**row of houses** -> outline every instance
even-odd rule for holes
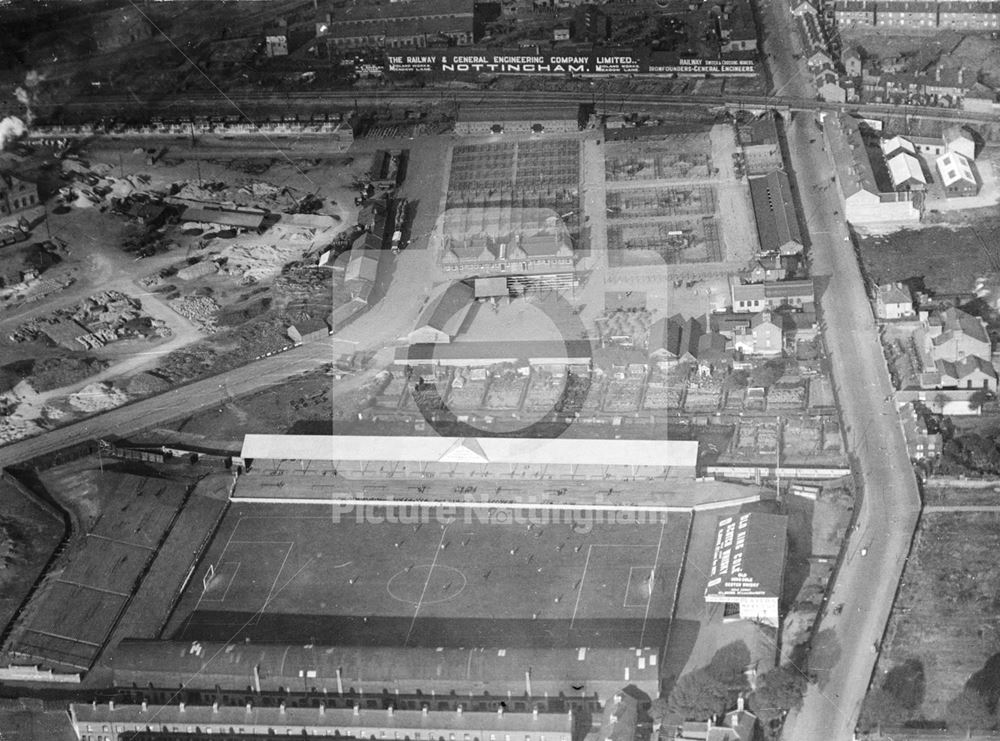
[[[943,2],[934,2],[927,0],[839,0],[834,7],[834,16],[838,26],[851,28],[861,26],[920,29],[931,28],[980,31],[1000,28],[1000,3],[992,0],[947,0]]]

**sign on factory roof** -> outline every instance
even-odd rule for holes
[[[787,517],[760,513],[744,513],[723,518],[719,521],[708,584],[705,591],[706,596],[738,597],[780,597],[786,547]]]

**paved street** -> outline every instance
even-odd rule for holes
[[[819,685],[810,685],[801,711],[788,717],[783,738],[787,741],[851,739],[876,657],[876,646],[882,638],[917,521],[920,505],[919,493],[892,398],[892,388],[859,269],[844,220],[840,194],[828,175],[835,169],[814,118],[800,113],[788,128],[789,147],[812,245],[812,269],[821,286],[828,281],[820,300],[838,400],[852,451],[860,468],[864,491],[856,526],[847,545],[847,553],[830,596],[829,605],[844,604],[841,615],[824,617],[817,629],[834,628],[842,651],[839,661]],[[837,125],[831,117],[827,126]]]

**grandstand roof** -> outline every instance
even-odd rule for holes
[[[247,434],[244,439],[241,455],[246,459],[280,460],[460,462],[480,463],[597,465],[695,467],[698,453],[698,441],[600,439],[470,438],[422,436],[337,436]]]
[[[300,670],[315,672],[308,681],[313,686],[335,687],[339,668],[345,689],[379,687],[447,688],[461,690],[486,686],[501,690],[505,686],[524,688],[526,671],[530,673],[533,692],[574,695],[598,691],[597,683],[614,681],[613,692],[623,685],[628,669],[630,682],[658,681],[658,648],[615,648],[557,649],[521,648],[450,648],[336,647],[309,645],[238,643],[228,644],[205,641],[172,641],[124,639],[107,660],[118,686],[152,683],[157,686],[175,686],[197,677],[201,685],[242,689],[253,683],[255,666],[264,690],[301,684]]]

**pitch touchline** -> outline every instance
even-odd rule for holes
[[[407,645],[420,609],[434,569],[443,545],[445,536],[449,525],[445,525],[443,529],[441,538],[437,547],[429,569],[427,577],[420,596],[403,645]]]
[[[579,605],[580,600],[585,584],[585,579],[593,546],[591,544],[588,549],[583,572],[577,592],[577,597],[571,619],[570,629],[573,628]]]
[[[657,567],[659,554],[661,549],[665,526],[665,522],[661,524],[661,531],[654,560],[654,562],[650,576],[650,587],[640,637],[639,645],[642,646],[646,629],[647,622],[655,587],[655,572]]]

